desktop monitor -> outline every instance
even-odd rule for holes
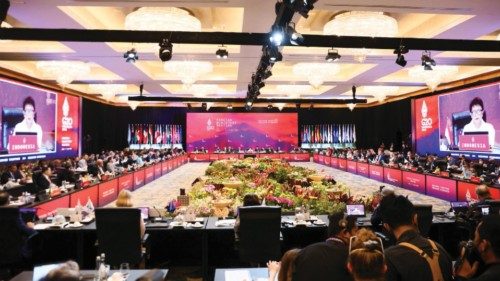
[[[56,263],[58,264],[52,264],[37,266],[34,267],[33,272],[33,281],[39,281],[43,280],[46,275],[52,270],[57,268],[62,264]]]
[[[450,203],[452,210],[456,213],[463,213],[467,212],[467,211],[469,207],[469,203],[465,201],[460,201],[458,202],[450,202]]]
[[[349,216],[362,217],[366,216],[364,204],[348,204],[347,206],[346,204],[347,215]]]

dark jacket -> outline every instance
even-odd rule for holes
[[[346,266],[348,254],[348,246],[342,242],[335,240],[326,240],[328,241],[313,244],[308,246],[301,250],[295,261],[295,273],[292,279],[294,281],[325,281],[338,280],[347,281],[352,280]]]
[[[421,257],[417,252],[404,246],[396,245],[388,248],[385,252],[387,267],[386,281],[413,281],[432,280],[432,276],[431,269],[425,258]],[[432,247],[426,238],[420,235],[417,231],[410,230],[403,233],[398,239],[397,244],[405,242],[415,245],[431,257],[432,255]],[[437,246],[440,253],[439,258],[439,262],[442,274],[445,281],[449,281],[453,280],[452,275],[452,260],[442,246],[436,243]]]

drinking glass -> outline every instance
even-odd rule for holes
[[[122,275],[125,281],[127,279],[130,273],[130,270],[129,263],[121,263],[120,266],[120,272]]]

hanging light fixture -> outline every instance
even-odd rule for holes
[[[357,11],[350,11],[352,12],[347,12],[336,15],[332,20],[325,24],[323,31],[323,35],[354,36],[377,37],[395,37],[398,33],[398,22],[393,18],[384,14],[383,12]],[[364,62],[367,56],[370,52],[370,50],[363,48],[354,50],[354,58],[359,62]]]
[[[128,101],[128,103],[130,107],[134,112],[140,104],[140,102],[138,101]]]
[[[142,7],[128,14],[125,19],[125,28],[129,30],[165,31],[201,31],[201,22],[187,11],[176,7]]]
[[[187,88],[191,87],[197,80],[201,76],[213,71],[213,66],[211,62],[201,61],[168,61],[164,63],[164,70],[168,72],[177,76]]]
[[[300,98],[300,95],[306,93],[310,92],[312,89],[310,85],[277,85],[276,88],[277,91],[284,95],[286,95],[290,98]]]
[[[205,97],[208,95],[216,94],[220,89],[218,85],[210,84],[195,84],[193,85],[184,91],[186,92],[184,93],[191,94],[196,97]]]
[[[90,72],[90,65],[86,63],[78,61],[39,61],[36,65],[38,69],[42,72],[45,77],[56,80],[57,83],[64,87],[69,84],[76,79],[80,79],[89,74]]]
[[[276,103],[273,105],[279,109],[279,111],[282,111],[286,104],[287,103]]]
[[[428,70],[423,67],[419,66],[415,66],[409,70],[408,75],[413,79],[424,82],[433,92],[440,83],[446,82],[453,78],[453,77],[458,71],[458,67],[456,66],[442,65],[432,66],[432,70]]]
[[[127,86],[124,84],[90,84],[89,87],[92,90],[102,95],[104,99],[108,101],[112,99],[115,95],[126,90]]]
[[[352,111],[353,111],[356,105],[355,103],[348,103],[347,106],[351,112]]]
[[[367,94],[375,96],[379,102],[383,102],[388,95],[393,95],[399,92],[399,87],[397,86],[363,86],[361,91],[363,94]]]
[[[309,81],[310,85],[317,89],[324,83],[325,79],[329,78],[335,75],[340,71],[340,67],[338,64],[324,63],[298,63],[293,66],[293,71],[294,75],[302,77],[307,77],[308,81]]]

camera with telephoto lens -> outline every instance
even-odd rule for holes
[[[461,266],[465,259],[468,261],[471,266],[476,262],[481,262],[481,258],[472,240],[467,240],[469,241],[461,241],[459,244],[459,253],[462,253],[462,249],[464,249],[464,254],[459,258],[455,264],[455,269],[459,268]]]

